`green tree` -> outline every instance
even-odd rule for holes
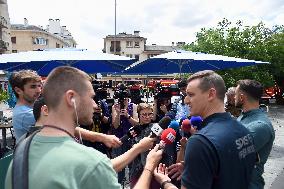
[[[7,102],[7,101],[9,97],[8,92],[6,91],[0,90],[0,103],[3,102]]]
[[[284,90],[284,26],[275,26],[270,29],[266,27],[264,23],[260,23],[255,26],[243,26],[242,20],[234,24],[224,18],[217,26],[209,29],[203,28],[196,35],[197,40],[191,44],[187,44],[184,48],[191,51],[209,53],[256,60],[270,62],[271,64],[238,68],[239,69],[233,69],[218,71],[219,74],[222,75],[228,87],[234,86],[237,80],[244,79],[254,79],[259,81],[266,87],[274,86],[275,81],[282,91],[283,92],[277,94],[277,101],[283,103],[283,99],[282,95]]]

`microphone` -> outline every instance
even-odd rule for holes
[[[140,135],[142,130],[141,125],[139,125],[131,127],[128,131],[124,136],[120,138],[120,141],[123,143],[129,140],[130,139],[132,139],[139,135]]]
[[[197,127],[197,130],[201,130],[202,128],[202,121],[203,121],[201,117],[199,116],[192,116],[190,120],[191,125]]]
[[[159,144],[159,149],[164,149],[166,145],[172,144],[175,141],[176,137],[176,132],[175,130],[171,128],[168,128],[164,130],[161,135],[161,140]]]
[[[182,121],[182,125],[181,128],[183,132],[188,133],[189,133],[191,128],[191,124],[189,119],[186,119]]]
[[[175,120],[174,120],[170,122],[169,128],[171,128],[175,130],[176,131],[178,131],[180,127],[178,122]]]
[[[183,130],[182,135],[184,137],[189,138],[191,135],[190,130],[191,132],[191,124],[189,119],[184,119],[186,120],[183,120],[181,128],[182,132]]]
[[[152,127],[151,128],[151,132],[150,137],[153,138],[158,137],[156,136],[161,136],[161,135],[163,131],[163,130],[167,128],[171,121],[171,118],[167,116],[163,117],[159,122],[160,123],[154,123]]]

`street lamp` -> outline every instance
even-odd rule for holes
[[[115,1],[115,18],[114,16],[115,20],[115,23],[114,21],[115,25],[114,28],[115,32],[114,37],[114,54],[116,54],[116,7],[117,3],[116,5],[116,0]]]

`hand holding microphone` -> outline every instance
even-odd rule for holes
[[[134,138],[139,135],[141,134],[142,129],[140,125],[136,126],[134,126],[130,128],[126,134],[122,137],[120,139],[121,142],[123,143],[129,140],[130,139]]]
[[[153,172],[154,170],[157,166],[162,157],[162,152],[163,154],[162,150],[159,149],[159,145],[156,145],[149,153],[147,156],[146,161],[146,163],[144,169],[149,170],[147,171]]]
[[[140,153],[141,153],[145,152],[153,147],[154,143],[156,140],[156,139],[148,137],[145,137],[139,141],[140,142],[134,145],[137,145],[137,150],[138,148]]]
[[[161,119],[159,123],[154,123],[152,127],[151,126],[151,131],[150,138],[157,138],[155,137],[160,136],[164,129],[167,128],[171,120],[170,118],[166,116]],[[144,129],[139,125],[138,126],[134,126],[130,128],[126,134],[119,140],[123,143],[129,140],[130,139],[134,138],[139,135],[142,133],[140,132]]]

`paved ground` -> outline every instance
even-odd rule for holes
[[[269,116],[272,120],[276,135],[273,148],[266,164],[265,165],[265,170],[264,174],[265,182],[266,182],[265,189],[284,189],[284,106],[281,106],[274,105],[270,106]]]
[[[268,114],[272,121],[275,130],[276,136],[273,148],[265,167],[264,177],[266,182],[265,189],[284,189],[284,106],[272,105],[270,105]],[[10,116],[11,116],[11,110],[6,111],[7,107],[6,105],[0,104],[0,110],[5,110],[3,115]],[[2,143],[2,137],[0,134],[0,140]],[[10,134],[8,131],[8,136],[10,139]],[[12,142],[8,141],[8,144]]]

